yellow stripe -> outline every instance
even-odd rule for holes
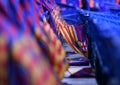
[[[75,40],[73,32],[71,27],[70,24],[68,28],[69,28],[70,35],[73,42],[74,44],[75,42]]]
[[[72,24],[71,26],[74,32],[75,37],[75,41],[78,41],[77,35],[75,29],[75,28]]]

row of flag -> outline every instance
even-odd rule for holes
[[[68,69],[68,64],[65,59],[66,53],[60,41],[60,33],[70,45],[76,52],[81,54],[85,56],[87,56],[88,51],[87,50],[87,46],[86,41],[81,41],[78,37],[82,36],[81,31],[82,30],[78,28],[73,25],[69,25],[62,17],[60,14],[60,9],[56,4],[54,0],[0,0],[0,85],[59,85],[63,84],[59,81],[64,77],[64,72]],[[79,33],[76,32],[78,31]]]

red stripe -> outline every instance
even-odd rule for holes
[[[57,38],[55,36],[54,40],[52,40],[53,45],[56,46]]]
[[[53,51],[51,51],[51,57],[50,58],[54,65],[55,63],[56,65],[57,56],[57,52]],[[58,63],[58,62],[57,61],[57,63]]]
[[[8,48],[6,44],[1,46],[0,44],[0,51],[2,52],[3,51],[7,51]]]
[[[27,67],[31,72],[33,68],[34,70],[35,65],[36,67],[36,62],[32,60],[34,59],[30,58],[30,56],[28,56],[30,60],[30,61],[31,62],[27,63]]]
[[[62,51],[62,46],[59,46],[58,51],[60,54]]]

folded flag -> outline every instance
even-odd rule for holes
[[[59,7],[55,7],[57,8],[53,10],[52,14],[55,21],[55,23],[57,27],[58,32],[61,33],[64,38],[74,50],[78,53],[82,55],[87,56],[88,52],[87,51],[87,45],[86,42],[88,41],[82,41],[79,39],[79,35],[81,38],[82,34],[83,33],[79,33],[81,32],[80,29],[76,28],[75,27],[75,26],[67,24],[67,23],[60,15],[60,11]]]

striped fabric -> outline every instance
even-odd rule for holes
[[[82,42],[84,41],[79,40],[79,36],[80,38],[82,36],[82,32],[81,34],[77,32],[81,30],[77,28],[75,28],[75,26],[67,24],[67,22],[61,18],[60,14],[59,13],[60,10],[58,6],[55,10],[53,10],[52,14],[53,16],[58,30],[69,44],[76,52],[85,56],[87,56],[87,46],[86,41]]]
[[[68,66],[68,64],[64,62],[65,54],[65,52],[60,41],[60,39],[59,41],[56,35],[55,35],[53,30],[51,29],[49,24],[48,24],[46,20],[45,19],[44,23],[41,23],[41,24],[43,28],[44,33],[45,31],[46,36],[42,35],[44,34],[40,32],[40,29],[36,29],[36,35],[38,38],[39,39],[43,41],[44,41],[44,44],[45,42],[48,48],[49,54],[50,55],[48,55],[52,64],[53,67],[59,78],[60,79],[62,79],[64,75],[64,73],[66,70]],[[48,39],[46,38],[49,37]]]
[[[7,37],[4,32],[1,32],[0,35],[0,85],[8,85],[8,75],[7,70],[6,72],[8,65],[7,67],[8,57],[7,50],[8,52],[7,47]]]
[[[24,68],[28,69],[27,70],[28,73],[29,71],[30,80],[32,81],[30,81],[32,85],[59,85],[59,83],[56,79],[54,74],[53,76],[53,71],[51,66],[49,64],[45,58],[44,54],[42,54],[42,50],[39,47],[35,41],[35,39],[30,37],[23,36],[20,40],[15,40],[13,44],[12,50],[14,59],[21,65],[25,67]]]
[[[75,24],[74,27],[75,25],[75,30],[78,40],[79,41],[75,41],[78,43],[76,43],[78,47],[83,48],[81,50],[87,57],[88,53],[88,40],[86,32],[84,26],[81,24]]]
[[[51,28],[51,26],[48,22],[44,16],[42,17],[43,21],[44,22],[39,21],[39,22],[41,26],[41,28],[35,28],[35,35],[39,43],[40,44],[42,43],[42,45],[40,45],[41,47],[43,50],[46,50],[48,51],[48,54],[46,56],[49,58],[55,72],[58,76],[59,79],[62,79],[64,75],[64,73],[68,67],[68,65],[65,61],[65,50],[64,50],[60,41],[56,35],[58,34],[55,34],[55,30]],[[54,3],[52,2],[47,3],[49,2],[46,2],[44,1],[44,4],[43,2],[41,3],[42,5],[43,6],[49,7],[49,8],[44,9],[44,7],[43,8],[43,10],[48,11],[50,11],[52,9],[51,6],[47,6],[52,4],[49,4],[49,3]],[[42,41],[44,42],[44,45],[44,46],[43,46],[42,47],[43,43],[41,42]],[[44,48],[45,45],[47,48],[48,49],[45,49],[45,46]],[[39,4],[38,7],[36,8],[39,8]],[[38,15],[40,15],[39,13]],[[41,29],[42,27],[42,31]]]
[[[66,69],[68,65],[64,60],[65,54],[65,52],[60,42],[54,33],[52,29],[46,21],[42,22],[40,20],[39,13],[41,13],[44,11],[38,12],[36,2],[33,0],[17,0],[19,1],[13,0],[1,0],[0,3],[0,33],[0,62],[0,85],[49,85],[61,85],[60,81],[59,81],[63,76]],[[5,29],[5,34],[4,31],[1,32],[2,29]],[[40,44],[39,40],[40,41],[42,42]],[[6,47],[8,46],[9,48]]]

